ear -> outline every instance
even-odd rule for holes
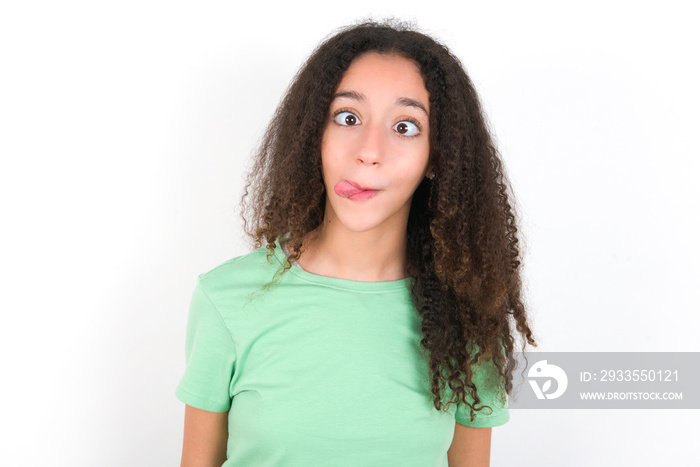
[[[432,172],[432,161],[429,161],[426,170],[424,174],[425,178],[426,176],[428,179]]]

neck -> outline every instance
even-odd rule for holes
[[[405,224],[403,229],[375,229],[364,232],[353,232],[341,227],[339,222],[329,222],[325,222],[303,240],[304,252],[298,263],[306,271],[320,275],[364,282],[378,282],[399,280],[408,277],[405,271],[407,238]]]

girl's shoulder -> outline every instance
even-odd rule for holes
[[[229,286],[232,284],[245,284],[258,283],[262,281],[268,281],[279,267],[281,263],[278,257],[278,247],[270,258],[267,257],[269,251],[265,245],[264,246],[245,254],[227,260],[206,272],[202,273],[198,276],[199,282],[206,286],[206,288],[215,289],[221,286]]]

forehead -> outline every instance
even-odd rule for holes
[[[429,98],[429,94],[425,86],[423,77],[416,62],[396,54],[381,54],[374,52],[367,52],[353,60],[343,76],[338,86],[338,92],[349,91],[356,91],[371,96],[385,95],[389,98],[406,97],[421,100],[427,108]]]

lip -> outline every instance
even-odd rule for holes
[[[375,196],[379,191],[380,190],[364,190],[348,197],[347,198],[347,199],[355,201],[359,201],[369,199]]]
[[[354,186],[358,189],[362,191],[378,191],[377,189],[366,187],[364,187],[350,180],[348,180],[346,179],[345,181]]]
[[[365,187],[355,182],[345,179],[343,179],[334,186],[334,190],[337,195],[350,200],[356,200],[358,201],[373,198],[380,190]]]

